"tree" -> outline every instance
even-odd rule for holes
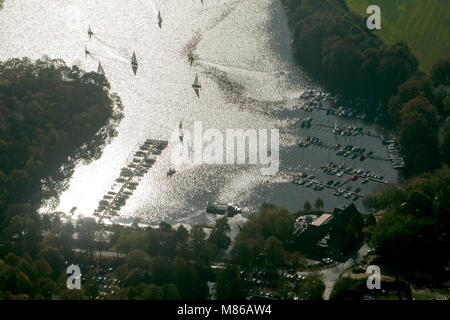
[[[296,289],[297,295],[299,299],[306,300],[322,300],[322,296],[324,292],[325,288],[325,284],[324,284],[322,275],[319,273],[312,273],[307,275],[305,280],[301,282],[299,286]]]
[[[284,252],[283,245],[281,241],[274,237],[270,237],[266,240],[265,245],[265,252],[266,258],[270,265],[274,266],[272,267],[277,267],[284,264]]]
[[[61,255],[58,249],[57,248],[49,247],[45,247],[39,252],[38,257],[45,260],[50,266],[53,271],[52,279],[56,280],[58,278],[61,273],[63,269],[62,260],[63,260]]]
[[[139,286],[139,288],[141,292],[140,296],[136,299],[140,300],[162,300],[164,296],[164,292],[162,288],[153,284],[143,284]]]
[[[70,254],[73,247],[73,234],[75,233],[75,229],[72,223],[70,222],[66,222],[61,225],[59,235],[59,248],[61,249],[65,256],[69,255]]]
[[[231,253],[232,259],[234,263],[243,267],[247,267],[251,266],[253,262],[253,258],[251,250],[247,242],[241,241],[236,241],[233,246]]]
[[[440,150],[441,150],[442,159],[444,159],[445,163],[450,164],[450,122],[446,122],[446,123],[443,128],[442,139]],[[449,101],[450,103],[450,98]]]
[[[321,209],[324,207],[324,202],[319,196],[315,201],[314,205],[316,209],[320,210]]]
[[[389,114],[396,123],[399,123],[401,120],[401,111],[405,103],[406,103],[418,97],[424,97],[430,99],[432,95],[431,92],[431,85],[428,81],[413,79],[411,79],[400,85],[398,89],[397,95],[391,97],[389,101],[388,108]]]
[[[163,294],[163,300],[179,300],[180,298],[180,294],[178,288],[173,284],[165,284],[162,286]]]
[[[226,233],[230,231],[230,227],[228,224],[227,217],[225,217],[220,219],[216,220],[216,224],[209,237],[208,240],[209,243],[216,247],[219,252],[222,250],[226,250],[229,246],[231,242],[230,238],[228,237]]]
[[[59,296],[61,300],[88,300],[88,299],[81,290],[74,289],[74,290],[65,289],[63,290],[62,290]]]
[[[243,298],[243,291],[241,281],[239,280],[238,271],[233,268],[227,269],[222,270],[218,271],[216,278],[217,300],[237,300]]]
[[[149,267],[150,263],[150,257],[148,254],[141,250],[132,250],[128,255],[126,259],[126,262],[130,270],[136,268],[140,268],[145,269]]]
[[[373,192],[363,199],[363,204],[368,208],[375,209],[376,211],[380,211],[398,207],[406,201],[407,196],[405,192],[401,188],[394,184],[386,184],[377,190]]]
[[[189,251],[189,233],[186,228],[182,225],[180,225],[175,232],[174,236],[174,240],[176,244],[177,250],[177,254],[184,257],[188,257]]]
[[[191,250],[196,260],[206,265],[208,264],[212,256],[212,251],[208,244],[207,244],[205,239],[206,235],[203,229],[200,225],[194,225],[191,229],[190,234],[191,246]]]
[[[431,78],[435,86],[442,85],[450,85],[450,58],[442,58],[436,62],[433,66],[431,70]]]
[[[37,280],[36,286],[37,290],[37,293],[42,295],[46,300],[51,299],[52,296],[55,291],[56,287],[56,285],[52,279],[47,277],[42,277]]]
[[[49,263],[46,260],[42,259],[37,259],[34,263],[34,278],[36,279],[41,277],[46,278],[52,277],[53,275],[53,270]]]
[[[154,278],[151,272],[150,271],[138,268],[135,268],[129,272],[124,282],[125,287],[132,287],[140,285],[138,284],[150,283],[152,282]]]
[[[401,144],[401,149],[405,157],[408,171],[412,173],[427,171],[435,168],[439,160],[437,159],[438,151],[436,108],[430,104],[426,98],[422,97],[417,97],[404,105],[401,111],[401,119],[399,139]]]
[[[78,239],[80,247],[90,253],[91,258],[92,260],[93,254],[92,250],[94,246],[95,240],[96,222],[94,218],[82,217],[77,220],[75,229],[78,235]]]
[[[353,279],[345,275],[336,282],[330,297],[331,300],[361,300],[363,297],[363,289],[364,281]]]
[[[9,239],[15,241],[18,249],[23,252],[28,252],[32,254],[36,254],[39,249],[39,244],[41,237],[40,233],[39,224],[34,218],[19,216],[21,215],[16,215],[11,218],[7,226],[4,230],[4,236]]]
[[[307,212],[311,211],[312,207],[309,201],[305,201],[304,204],[304,210]]]

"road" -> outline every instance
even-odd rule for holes
[[[329,300],[333,288],[336,282],[344,271],[354,266],[358,263],[362,261],[363,258],[367,256],[369,248],[368,244],[364,244],[358,251],[356,260],[350,259],[343,263],[341,263],[333,267],[321,270],[320,272],[323,276],[323,280],[325,284],[325,290],[323,296],[323,300]],[[308,275],[311,271],[305,272],[298,272],[297,275]]]

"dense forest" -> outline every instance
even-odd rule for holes
[[[397,93],[388,102],[389,113],[399,131],[399,140],[406,163],[406,175],[416,174],[433,170],[450,163],[450,123],[447,119],[450,115],[450,58],[437,60],[429,75],[423,75],[419,78],[409,80],[399,86]]]
[[[26,58],[9,60],[0,64],[0,254],[1,264],[0,288],[9,288],[8,292],[14,294],[30,293],[31,287],[39,287],[45,284],[38,282],[40,275],[44,276],[43,280],[48,285],[50,277],[58,278],[62,267],[59,262],[62,258],[53,246],[47,246],[43,241],[45,231],[45,218],[37,214],[37,210],[46,198],[57,195],[64,187],[72,173],[75,162],[92,160],[100,155],[103,145],[116,134],[115,128],[122,117],[121,105],[118,97],[109,93],[109,84],[103,75],[91,72],[87,73],[74,66],[70,68],[61,60],[53,60],[46,57],[33,62]]]
[[[405,43],[401,42],[391,45],[386,45],[368,29],[363,18],[350,11],[343,0],[283,0],[287,13],[293,40],[293,53],[296,60],[314,77],[329,87],[332,91],[349,96],[363,96],[385,101],[396,92],[397,86],[418,73],[418,61],[411,53]]]
[[[33,62],[26,58],[22,59],[12,59],[0,64],[0,222],[4,220],[4,210],[12,204],[25,203],[35,208],[40,204],[41,200],[62,189],[64,184],[72,173],[74,163],[79,160],[89,160],[100,155],[102,145],[116,133],[115,126],[122,116],[120,102],[117,96],[109,94],[109,84],[103,75],[92,72],[86,73],[75,66],[68,68],[63,61],[46,58]]]
[[[450,194],[450,169],[446,168],[438,170],[434,174],[428,173],[412,181],[406,188],[402,189],[395,185],[388,185],[364,199],[364,204],[376,211],[384,212],[378,222],[369,233],[371,233],[371,240],[380,258],[379,263],[393,274],[418,283],[439,285],[445,281],[445,269],[450,258],[450,240],[449,235],[450,225],[449,204]]]

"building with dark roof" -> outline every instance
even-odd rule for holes
[[[331,257],[337,260],[343,259],[355,249],[361,243],[362,239],[363,218],[353,203],[343,209],[337,208],[331,213],[324,213],[316,219],[300,232],[295,233],[295,237],[294,246],[304,254],[313,258]]]

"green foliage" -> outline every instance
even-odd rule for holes
[[[323,281],[323,276],[319,273],[311,273],[306,276],[306,279],[299,284],[296,289],[297,295],[301,300],[321,300],[325,289],[325,285]]]
[[[228,269],[220,270],[217,274],[216,278],[217,288],[216,286],[217,292],[217,300],[236,300],[244,298],[242,286],[237,270],[233,268],[226,268]]]
[[[400,114],[401,118],[399,137],[401,148],[406,160],[408,167],[410,171],[419,172],[427,171],[436,168],[439,162],[438,141],[436,127],[437,129],[437,112],[435,107],[424,97],[416,97],[403,106]]]
[[[53,279],[57,279],[61,273],[63,269],[62,265],[63,265],[62,257],[60,253],[59,249],[51,247],[48,247],[44,248],[39,252],[38,257],[46,261],[50,266],[53,271],[52,275]]]
[[[350,8],[363,17],[368,17],[366,11],[368,6],[374,4],[380,5],[382,19],[381,30],[372,31],[386,43],[392,44],[398,41],[406,41],[414,54],[418,57],[422,69],[428,71],[436,60],[447,55],[450,50],[450,35],[449,31],[450,9],[450,5],[448,1],[436,1],[414,0],[405,1],[401,0],[379,0],[375,3],[369,0],[345,0]]]
[[[216,220],[216,224],[210,235],[208,239],[208,242],[214,246],[219,252],[222,251],[226,250],[229,246],[231,242],[231,240],[227,235],[226,233],[230,231],[230,227],[228,224],[227,219],[225,216],[224,218],[218,219]]]
[[[319,197],[315,200],[314,205],[314,207],[319,210],[321,210],[324,206],[324,201]]]
[[[383,262],[390,266],[397,273],[416,280],[428,281],[428,279],[436,280],[440,278],[449,259],[450,243],[448,232],[450,228],[449,199],[450,169],[442,169],[434,174],[428,174],[415,180],[405,189],[406,199],[404,203],[398,203],[385,213],[375,227],[372,238],[372,243]]]
[[[442,155],[442,160],[443,158],[445,162],[448,166],[450,163],[450,122],[446,122],[446,123],[443,128],[443,135],[441,145],[440,147]],[[450,103],[450,99],[449,97],[449,101]]]
[[[441,130],[440,124],[450,113],[450,84],[448,78],[450,71],[450,59],[440,59],[433,67],[429,79],[425,75],[420,79],[413,79],[406,82],[399,86],[397,94],[390,99],[389,104],[389,113],[396,124],[398,125],[401,150],[406,162],[406,173],[410,175],[432,170],[438,167],[444,162],[448,162],[448,133],[445,122]]]
[[[124,285],[127,287],[132,287],[140,285],[138,284],[152,283],[153,281],[153,277],[151,272],[150,271],[138,268],[135,268],[130,271],[127,276],[125,280]]]
[[[274,237],[269,237],[265,242],[265,254],[267,262],[271,265],[275,267],[277,267],[284,264],[284,254],[283,245],[281,241]]]
[[[289,20],[289,24],[293,38],[293,52],[296,59],[304,68],[327,85],[331,89],[350,96],[363,96],[386,100],[394,93],[399,85],[417,73],[418,61],[410,52],[406,44],[402,42],[395,43],[391,45],[385,45],[367,28],[364,19],[349,10],[344,1],[326,0],[284,0]]]
[[[88,299],[81,290],[79,290],[73,289],[75,290],[63,289],[58,297],[62,300],[86,300]]]
[[[401,188],[394,184],[388,184],[383,186],[366,197],[364,198],[363,203],[366,207],[374,209],[378,211],[386,210],[392,208],[397,207],[403,203],[406,199],[406,193]]]
[[[98,157],[101,151],[99,147],[115,134],[114,128],[123,115],[113,107],[119,103],[118,99],[108,94],[109,84],[102,74],[86,73],[76,67],[69,68],[60,60],[52,60],[45,58],[32,63],[28,58],[0,62],[0,124],[0,178],[2,185],[0,199],[0,211],[4,210],[6,205],[10,203],[28,202],[38,207],[43,197],[52,196],[56,194],[46,194],[43,190],[61,191],[64,186],[63,182],[72,174],[73,166],[76,160]],[[71,159],[69,164],[67,158]]]
[[[231,251],[232,260],[234,263],[243,267],[250,267],[253,263],[254,256],[253,258],[252,253],[252,251],[248,243],[244,241],[235,241],[235,242]]]
[[[132,250],[128,255],[126,259],[126,262],[130,270],[136,268],[148,268],[150,264],[150,257],[148,254],[141,250]]]
[[[430,75],[432,81],[435,86],[443,85],[447,86],[450,85],[450,57],[444,57],[446,58],[439,59],[433,66],[431,70]]]
[[[309,201],[305,201],[304,204],[304,211],[307,212],[311,211],[312,207]]]
[[[349,277],[341,277],[335,284],[332,292],[330,298],[332,300],[362,300],[363,296],[365,282],[357,279],[353,279]]]

